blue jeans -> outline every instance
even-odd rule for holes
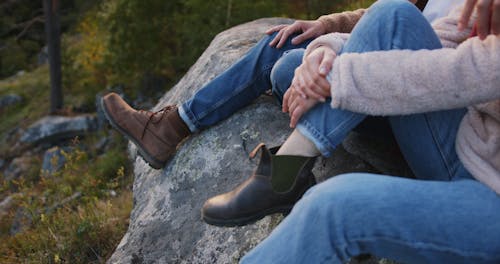
[[[269,42],[273,39],[276,34],[265,37],[250,50],[247,54],[225,71],[199,90],[195,95],[179,107],[179,114],[192,132],[200,130],[210,126],[226,118],[245,106],[249,104],[262,94],[271,88],[270,74],[273,67],[278,60],[285,52],[293,49],[306,47],[311,40],[306,41],[298,45],[291,44],[291,40],[293,36],[289,38],[284,46],[279,49],[268,46]],[[293,73],[295,68],[288,68]]]
[[[363,173],[346,174],[334,177],[310,189],[272,234],[242,259],[241,263],[342,263],[357,255],[368,253],[406,263],[500,263],[500,197],[488,187],[474,179],[461,163],[456,154],[454,146],[458,127],[466,109],[459,109],[414,115],[388,117],[392,130],[402,152],[418,179],[408,179]],[[439,43],[434,33],[418,11],[405,0],[379,0],[356,26],[343,52],[360,52],[374,50],[404,48],[440,48]],[[364,118],[363,115],[327,108],[323,105],[319,105],[301,119],[302,132],[325,150],[335,147],[349,128]]]

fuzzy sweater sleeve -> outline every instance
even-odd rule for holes
[[[328,33],[330,34],[326,34],[319,37],[314,40],[309,44],[308,45],[304,54],[304,58],[308,56],[312,51],[321,46],[325,46],[331,48],[337,55],[343,47],[345,43],[348,39],[350,35],[351,34],[345,33]]]
[[[417,113],[462,107],[489,101],[500,97],[500,37],[492,35],[482,42],[479,38],[472,38],[464,42],[455,49],[447,48],[435,50],[421,50],[417,51],[399,50],[363,53],[359,54],[355,53],[344,54],[336,59],[329,77],[331,84],[332,107],[346,109],[353,111],[374,115],[391,115]]]
[[[366,12],[366,9],[360,9],[353,11],[347,11],[340,13],[336,13],[322,16],[317,19],[322,22],[326,29],[326,32],[331,33],[333,32],[350,33],[363,14]]]

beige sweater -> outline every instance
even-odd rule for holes
[[[335,61],[329,77],[331,84],[332,107],[346,109],[371,115],[396,115],[418,113],[457,108],[469,106],[469,111],[463,119],[457,135],[456,148],[460,160],[476,179],[487,185],[500,195],[500,36],[489,35],[483,42],[478,38],[468,38],[473,20],[469,25],[469,29],[463,32],[457,31],[457,21],[460,14],[460,8],[454,10],[446,17],[434,22],[433,26],[443,45],[444,49],[415,51],[403,50],[341,54]],[[323,36],[312,42],[306,51],[306,55],[317,46],[324,45],[330,46],[336,51],[340,50],[348,35],[336,33]]]

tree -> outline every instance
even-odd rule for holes
[[[61,53],[60,48],[61,44],[60,33],[60,19],[59,12],[60,8],[59,4],[59,0],[44,0],[45,28],[47,40],[50,71],[50,81],[51,85],[50,102],[50,113],[55,113],[63,107],[63,97],[61,83]]]

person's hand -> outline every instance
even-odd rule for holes
[[[293,23],[288,25],[280,25],[270,28],[265,33],[269,35],[275,32],[278,32],[274,39],[268,44],[274,47],[279,48],[283,47],[287,40],[292,34],[297,33],[301,33],[293,38],[291,42],[295,45],[299,44],[308,39],[317,37],[326,33],[325,27],[323,23],[317,20],[298,20]]]
[[[330,84],[326,78],[327,75],[331,70],[334,61],[336,57],[336,53],[331,48],[324,46],[320,46],[307,55],[300,66],[295,70],[295,74],[291,86],[304,98],[310,97],[323,103],[330,94]]]
[[[290,87],[285,94],[283,99],[283,103],[282,112],[288,112],[291,119],[290,122],[290,128],[294,128],[304,113],[305,113],[315,105],[319,102],[311,98],[304,98],[300,96],[296,90]]]
[[[467,25],[475,8],[477,11],[477,18],[475,26],[477,34],[481,39],[485,39],[488,34],[492,34],[496,35],[500,34],[500,0],[466,0],[459,22],[459,30],[463,30]]]

